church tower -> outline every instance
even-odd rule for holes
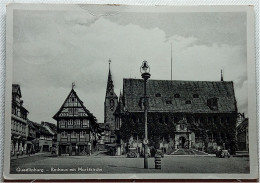
[[[109,124],[110,128],[111,131],[115,130],[115,118],[114,113],[116,109],[118,102],[118,98],[114,91],[114,86],[112,78],[112,76],[110,68],[111,61],[109,58],[109,70],[107,83],[106,94],[104,105],[104,123]]]

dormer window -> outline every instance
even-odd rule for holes
[[[160,93],[156,93],[155,96],[157,97],[161,97],[161,94]]]
[[[172,104],[172,100],[166,100],[166,104]]]
[[[197,94],[193,94],[193,98],[199,98],[199,95]]]
[[[192,101],[188,100],[184,103],[187,104],[191,104],[191,102]]]
[[[214,97],[215,98],[211,98],[207,100],[207,104],[210,109],[213,110],[218,110],[218,98]]]
[[[175,93],[174,98],[180,98],[180,94],[176,94]]]

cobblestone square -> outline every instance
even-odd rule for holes
[[[160,170],[155,168],[154,158],[149,158],[149,169],[143,169],[143,158],[132,158],[109,156],[76,156],[52,157],[47,154],[38,156],[28,157],[11,161],[11,173],[25,173],[32,174],[36,173],[53,174],[78,174],[101,173],[249,173],[249,157],[218,158],[214,156],[165,156],[162,160],[162,169]]]

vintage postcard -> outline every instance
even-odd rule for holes
[[[167,179],[258,179],[258,173],[255,62],[254,6],[137,6],[115,5],[90,5],[8,4],[7,9],[7,44],[5,114],[5,146],[4,179]]]

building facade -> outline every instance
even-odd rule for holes
[[[191,148],[203,151],[208,151],[215,149],[219,146],[223,148],[228,149],[234,154],[237,146],[236,137],[236,131],[237,111],[236,100],[234,91],[233,82],[221,81],[205,81],[149,80],[147,82],[148,110],[148,130],[149,146],[162,149],[166,152],[170,153],[178,148]],[[144,137],[144,107],[143,105],[144,81],[140,79],[123,79],[123,92],[121,101],[122,105],[119,113],[115,113],[115,123],[120,126],[120,138],[126,142],[127,146],[132,146],[129,143],[130,138],[132,144],[141,144]],[[126,147],[121,150],[124,151]]]
[[[34,126],[32,121],[28,120],[27,127],[27,143],[26,141],[27,146],[26,150],[27,154],[32,154],[36,152],[35,149],[36,145],[37,147],[36,132],[36,127]]]
[[[51,152],[53,144],[53,141],[54,135],[47,130],[46,127],[39,123],[33,122],[34,127],[35,125],[36,133],[36,138],[35,147],[34,145],[35,152]]]
[[[45,122],[43,121],[42,120],[41,125],[45,127],[52,136],[52,152],[57,154],[57,146],[58,148],[57,141],[57,126],[54,124],[49,122]]]
[[[97,143],[96,134],[96,130],[98,126],[96,122],[95,116],[87,110],[83,103],[79,98],[73,88],[72,89],[68,96],[59,110],[53,117],[57,122],[57,135],[58,155],[89,155],[93,152],[96,147],[96,141]]]
[[[237,134],[238,150],[241,151],[249,151],[249,139],[248,126],[248,122],[249,122],[248,118],[244,118],[241,123],[237,126]]]
[[[27,117],[29,112],[28,111],[23,105],[22,95],[21,92],[20,85],[16,84],[12,84],[12,105],[11,124],[11,155],[21,155],[25,153],[26,153],[27,131],[28,119]]]

